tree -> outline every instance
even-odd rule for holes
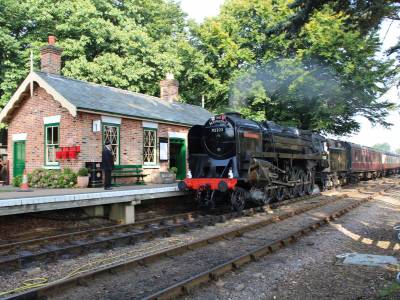
[[[400,10],[400,1],[396,0],[380,1],[382,0],[310,0],[296,0],[288,4],[292,11],[289,17],[267,31],[275,34],[285,32],[289,35],[293,36],[298,34],[302,28],[310,19],[315,12],[319,10],[323,10],[325,5],[328,4],[337,13],[343,12],[350,16],[346,23],[356,26],[364,34],[369,34],[373,30],[377,30],[383,19],[386,18],[398,19],[398,14]]]
[[[395,71],[391,60],[379,60],[374,56],[381,44],[375,32],[366,35],[348,20],[352,17],[345,11],[337,11],[335,6],[325,4],[310,11],[306,20],[298,26],[298,32],[289,39],[285,32],[273,33],[273,28],[286,21],[297,11],[289,5],[291,1],[260,1],[230,0],[226,1],[219,16],[207,20],[195,31],[196,45],[205,55],[207,63],[211,64],[214,70],[213,79],[215,84],[210,86],[208,93],[213,95],[214,101],[208,102],[209,108],[230,107],[231,102],[242,103],[237,99],[246,98],[245,104],[238,108],[249,117],[263,118],[329,133],[342,134],[354,132],[359,129],[359,124],[352,118],[357,115],[363,115],[373,123],[389,126],[385,119],[390,109],[394,109],[395,105],[387,101],[378,99],[392,83]],[[235,89],[239,80],[248,84],[239,84],[241,90]],[[269,90],[271,81],[276,83],[273,91]]]
[[[386,143],[378,143],[372,146],[372,148],[382,151],[389,152],[391,151],[391,148],[389,144],[385,142]]]
[[[400,0],[394,0],[383,1],[379,0],[346,0],[342,1],[334,0],[296,0],[287,5],[292,9],[292,13],[284,20],[280,22],[268,30],[268,34],[277,34],[285,32],[288,38],[292,38],[298,35],[302,29],[316,11],[322,10],[327,3],[336,13],[345,12],[349,17],[346,21],[347,24],[358,28],[361,34],[365,36],[378,30],[380,25],[384,19],[400,20]],[[398,44],[388,51],[387,56],[397,52],[397,74],[400,74],[400,39]],[[397,78],[397,85],[400,84]]]
[[[161,0],[128,0],[120,1],[98,0],[27,0],[23,1],[1,0],[0,5],[0,104],[2,107],[29,71],[29,51],[33,49],[36,68],[39,62],[39,49],[46,43],[47,35],[51,33],[57,36],[59,45],[64,49],[62,56],[63,61],[62,72],[66,76],[158,96],[159,91],[158,82],[170,71],[180,80],[183,102],[187,99],[195,100],[188,85],[203,67],[203,55],[190,44],[185,15],[176,2]]]
[[[395,153],[400,154],[400,148],[397,148],[395,151]]]

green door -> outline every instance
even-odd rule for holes
[[[177,138],[171,138],[169,142],[170,146],[170,167],[176,167],[178,171],[177,172],[177,179],[181,180],[185,178],[186,176],[186,150],[185,139]]]
[[[14,178],[16,176],[23,175],[23,174],[25,167],[25,141],[18,141],[14,143],[13,170],[13,174]]]

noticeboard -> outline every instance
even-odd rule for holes
[[[159,138],[159,159],[160,161],[164,161],[168,160],[168,138]]]

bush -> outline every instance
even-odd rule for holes
[[[83,167],[81,168],[80,168],[78,172],[78,176],[84,176],[84,177],[88,176],[89,173],[87,168]]]
[[[177,174],[178,170],[177,167],[171,167],[169,170],[169,172],[171,172],[175,174]]]
[[[63,171],[57,170],[35,169],[32,173],[28,174],[28,181],[30,186],[36,188],[71,188],[76,184],[77,180],[77,174],[73,172],[70,168],[65,168]]]
[[[22,175],[17,175],[19,176],[15,176],[12,181],[13,186],[18,187],[20,187],[22,183]]]
[[[68,174],[72,174],[75,172],[70,168],[67,167],[63,169],[63,173]]]

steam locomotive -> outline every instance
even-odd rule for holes
[[[400,169],[400,155],[384,153],[368,148],[349,143],[327,139],[323,136],[313,132],[290,127],[284,127],[270,121],[258,122],[243,118],[240,113],[227,113],[212,117],[203,125],[195,125],[188,132],[189,170],[186,178],[179,183],[179,190],[190,190],[196,192],[196,198],[200,205],[211,208],[215,206],[215,200],[219,198],[225,199],[229,197],[233,210],[241,211],[249,201],[263,206],[272,201],[280,201],[286,198],[292,198],[312,193],[315,182],[323,188],[327,188],[350,181],[355,182],[363,178],[371,178],[393,173],[398,173]],[[389,163],[383,164],[382,156]]]

